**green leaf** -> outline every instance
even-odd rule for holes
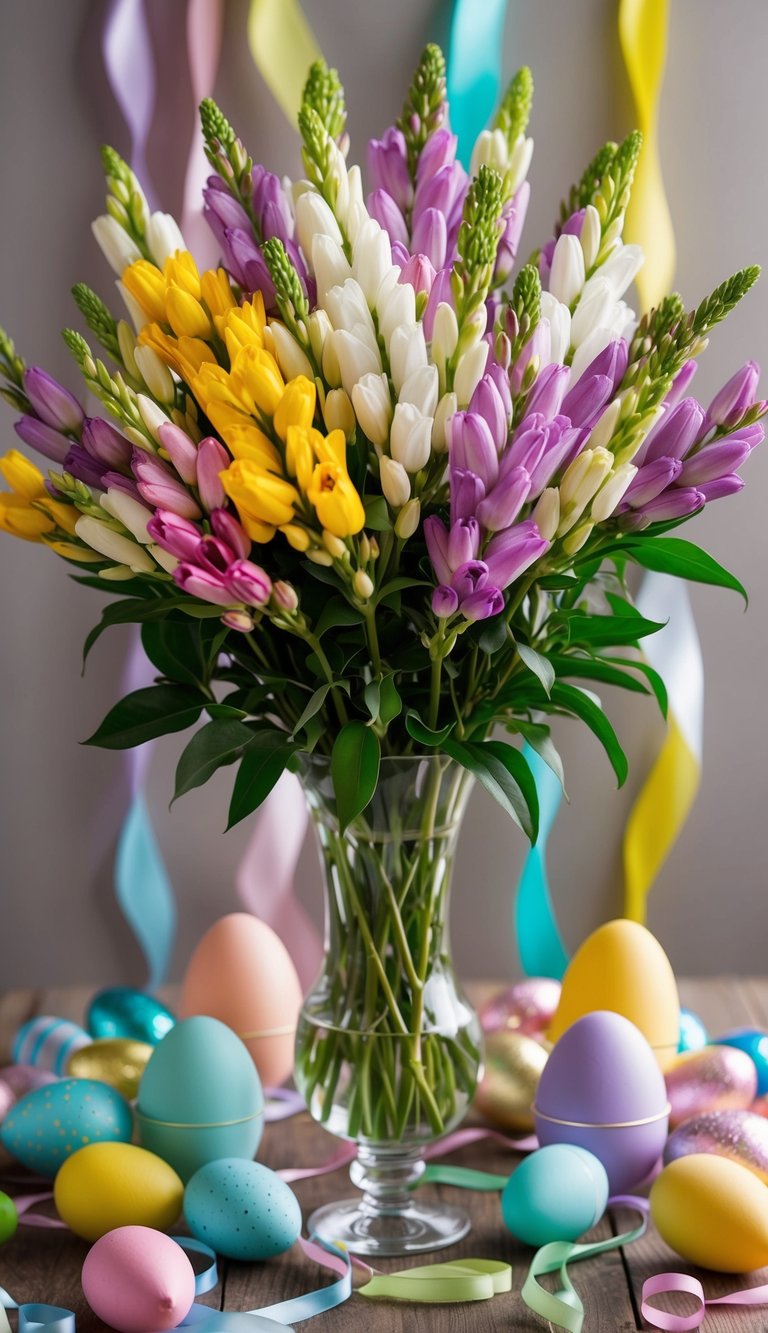
[[[173,681],[196,685],[207,683],[205,664],[201,644],[201,625],[184,620],[177,620],[167,617],[161,620],[144,623],[141,630],[142,645],[147,656],[163,675]]]
[[[396,685],[394,675],[390,674],[383,677],[381,683],[379,713],[380,720],[387,727],[402,711],[402,700]]]
[[[183,730],[196,722],[207,700],[200,691],[184,685],[160,684],[135,691],[124,697],[108,714],[95,733],[83,743],[110,749],[130,748],[163,735]]]
[[[376,605],[385,598],[389,597],[393,594],[408,588],[428,585],[426,580],[412,578],[405,576],[397,576],[389,581],[376,591],[375,595],[370,600],[372,605]]]
[[[628,554],[635,562],[648,569],[667,573],[691,581],[727,588],[739,592],[747,605],[748,597],[745,589],[739,580],[706,552],[694,544],[683,539],[655,537],[645,541],[639,540],[628,545]]]
[[[83,664],[96,641],[106,629],[114,625],[129,623],[141,623],[166,617],[168,613],[189,599],[180,597],[159,598],[133,597],[122,601],[110,603],[104,608],[100,622],[90,631],[85,641],[83,651]]]
[[[391,530],[393,526],[386,501],[383,496],[373,496],[364,501],[365,515],[364,528],[373,531],[386,531]]]
[[[580,613],[574,613],[562,617],[562,621],[567,629],[571,643],[581,643],[597,646],[636,645],[638,640],[664,628],[664,623],[650,620],[638,615],[619,616],[615,615],[592,615]],[[561,619],[559,614],[556,619]]]
[[[625,659],[610,659],[562,656],[551,659],[559,677],[567,678],[572,677],[602,682],[637,693],[649,694],[647,688],[629,672],[628,668],[638,664]]]
[[[343,626],[349,626],[361,624],[364,620],[364,616],[347,602],[340,598],[333,598],[327,601],[320,615],[315,628],[316,635],[319,639],[328,629]]]
[[[439,730],[433,730],[423,723],[417,712],[412,709],[406,713],[405,725],[409,735],[421,745],[431,748],[444,748],[445,742],[455,727],[455,722],[451,722]]]
[[[248,710],[239,708],[229,703],[217,702],[206,704],[205,710],[211,719],[243,719],[249,716]]]
[[[342,728],[335,740],[331,757],[331,773],[336,799],[337,812],[341,831],[345,829],[368,804],[373,796],[378,778],[380,759],[380,748],[377,736],[367,725],[359,721],[351,721]]]
[[[294,727],[291,739],[293,739],[304,729],[306,725],[322,708],[329,691],[334,687],[339,688],[349,694],[349,685],[347,681],[341,680],[331,684],[326,682],[314,691]]]
[[[645,676],[656,699],[663,717],[667,718],[668,708],[668,692],[664,681],[658,671],[642,658],[628,660],[631,668],[640,672]],[[607,658],[606,661],[620,663],[628,659],[616,658]]]
[[[549,727],[539,724],[523,722],[516,724],[515,728],[554,773],[560,783],[565,799],[569,800],[564,781],[564,769],[561,757],[552,740]]]
[[[556,678],[556,674],[550,660],[526,644],[517,641],[517,651],[525,666],[537,677],[546,693],[549,697]]]
[[[468,769],[524,831],[532,843],[537,840],[539,814],[536,787],[530,768],[520,750],[501,741],[464,742],[448,739],[443,745],[444,752]]]
[[[231,828],[256,809],[263,801],[278,781],[289,760],[299,747],[289,742],[285,733],[273,728],[251,733],[251,741],[240,763],[230,804],[227,829]]]
[[[217,718],[207,723],[196,732],[182,753],[176,768],[174,801],[187,792],[205,783],[219,767],[234,762],[254,738],[254,732],[237,720]]]
[[[628,761],[611,724],[600,706],[581,689],[558,680],[552,689],[551,698],[561,709],[585,722],[602,744],[607,754],[616,775],[619,787],[625,782],[628,772]]]
[[[381,684],[381,680],[378,676],[366,684],[363,694],[365,704],[373,722],[377,722],[379,719]]]
[[[507,625],[503,615],[499,615],[490,619],[483,628],[478,639],[478,647],[485,653],[490,656],[499,651],[507,641]]]

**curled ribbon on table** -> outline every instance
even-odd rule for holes
[[[706,1299],[701,1282],[690,1275],[679,1273],[663,1273],[649,1278],[642,1284],[641,1313],[644,1319],[654,1327],[673,1333],[681,1333],[698,1328],[705,1318],[707,1307],[722,1305],[736,1305],[747,1306],[768,1305],[768,1284],[741,1290],[716,1298]],[[700,1307],[691,1315],[674,1315],[649,1304],[650,1297],[686,1292],[700,1302]]]

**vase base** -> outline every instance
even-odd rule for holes
[[[412,1201],[407,1207],[390,1212],[365,1208],[359,1197],[323,1206],[310,1215],[307,1231],[330,1243],[341,1242],[350,1252],[360,1255],[388,1257],[432,1251],[455,1244],[468,1234],[471,1224],[467,1213],[460,1207]]]

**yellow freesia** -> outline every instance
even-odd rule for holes
[[[365,512],[359,496],[349,477],[345,467],[336,462],[325,461],[318,463],[313,472],[306,493],[315,510],[321,525],[337,537],[342,538],[355,534],[362,529],[365,521]]]
[[[87,548],[44,536],[42,540],[46,546],[62,557],[80,563],[102,563],[104,559],[103,555]],[[133,571],[129,571],[132,577]]]
[[[238,308],[227,273],[222,269],[205,271],[201,276],[201,291],[202,299],[210,313],[218,332],[222,332],[218,326],[230,310]]]
[[[41,471],[19,450],[13,449],[0,458],[0,473],[13,491],[28,502],[46,497],[45,479]]]
[[[57,501],[46,494],[36,502],[36,508],[46,514],[60,530],[71,535],[75,535],[77,521],[81,516],[80,511],[72,504]]]
[[[237,381],[240,392],[244,389],[262,413],[272,416],[279,405],[285,389],[285,384],[276,361],[271,355],[262,348],[252,345],[241,349],[234,359],[232,367],[232,378]]]
[[[300,426],[289,426],[287,431],[286,450],[286,464],[289,474],[296,477],[300,490],[305,494],[310,483],[315,461],[310,440],[310,430]]]
[[[197,300],[201,298],[201,278],[195,261],[190,252],[179,250],[167,258],[163,267],[163,276],[167,286],[177,286]]]
[[[300,503],[299,493],[288,481],[267,471],[248,458],[237,460],[219,475],[226,493],[236,506],[242,523],[251,537],[262,542],[270,538],[258,536],[253,528],[254,523],[259,529],[272,528],[271,537],[275,528],[292,524],[297,516],[294,507]]]
[[[273,422],[276,433],[286,443],[289,428],[296,427],[307,429],[311,427],[314,416],[316,399],[316,388],[313,382],[302,374],[289,382],[274,412]]]
[[[44,535],[54,531],[55,525],[48,516],[35,509],[24,496],[3,491],[0,495],[0,530],[25,540],[40,542]]]
[[[147,316],[147,320],[162,324],[166,323],[165,297],[166,291],[166,283],[162,272],[148,260],[139,259],[123,271],[122,281],[127,290],[136,301]]]
[[[183,288],[175,284],[169,284],[166,290],[165,301],[167,320],[177,337],[199,338],[205,340],[211,337],[213,332],[210,320],[200,301]]]
[[[256,292],[251,300],[233,308],[224,318],[220,332],[225,341],[231,362],[243,347],[256,343],[259,347],[263,345],[263,337],[266,321],[264,302],[261,292]]]

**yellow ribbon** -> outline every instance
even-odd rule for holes
[[[658,148],[658,105],[666,55],[668,0],[620,0],[619,19],[620,41],[635,104],[637,121],[644,138],[627,214],[626,233],[629,240],[638,242],[645,248],[645,262],[636,279],[643,311],[655,305],[670,288],[675,266],[675,244],[673,228],[664,188]]]
[[[647,894],[677,838],[695,799],[700,779],[701,690],[687,690],[681,675],[681,663],[700,682],[702,660],[685,588],[678,584],[678,604],[670,618],[664,664],[679,680],[677,688],[671,688],[668,734],[629,817],[624,836],[625,917],[644,923]],[[658,147],[658,107],[667,47],[668,0],[620,0],[619,17],[620,42],[635,103],[637,122],[645,137],[627,213],[626,238],[639,243],[645,251],[645,264],[638,274],[637,285],[643,310],[657,304],[671,286],[675,263],[674,233],[663,184]],[[658,620],[667,620],[662,604],[671,580],[646,575],[644,614]],[[645,654],[653,664],[656,647],[649,639]]]
[[[295,126],[302,99],[302,94],[310,64],[321,58],[321,53],[298,0],[251,0],[248,22],[248,41],[253,61],[290,123]]]

